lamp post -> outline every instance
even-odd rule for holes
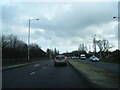
[[[118,17],[114,17],[112,18],[116,18]]]
[[[100,48],[100,55],[99,53],[100,57],[100,61],[102,58],[102,50]],[[100,43],[102,43],[101,35],[99,35],[100,39]]]
[[[29,19],[29,23],[28,34],[28,62],[30,58],[30,21],[36,20],[40,20],[38,19]]]
[[[50,60],[51,58],[51,41],[50,43]],[[50,38],[49,38],[50,40],[52,39]]]
[[[118,17],[112,17],[115,18],[120,18]]]
[[[117,16],[113,17],[113,19],[118,19],[119,22],[120,18],[119,16],[117,17],[115,17]]]
[[[94,53],[96,56],[96,37],[95,39],[96,35],[94,35],[93,44],[94,42]]]

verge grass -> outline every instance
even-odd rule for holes
[[[104,58],[100,60],[100,62],[104,62],[115,63],[120,64],[120,60],[118,59],[106,59]]]
[[[87,64],[77,61],[72,60],[68,60],[70,64],[72,64],[73,67],[78,70],[78,72],[84,76],[86,79],[87,77],[87,80],[93,85],[91,86],[102,88],[119,88],[120,87],[118,83],[119,83],[118,77],[120,76],[118,73],[113,73],[108,71],[94,66]]]

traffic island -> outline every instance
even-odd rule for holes
[[[84,77],[82,78],[85,78],[93,88],[120,88],[120,86],[118,78],[120,75],[117,73],[113,73],[109,71],[96,67],[92,65],[86,64],[82,62],[73,60],[68,60],[69,64],[81,75]]]

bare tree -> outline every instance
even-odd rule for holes
[[[109,49],[114,47],[114,46],[110,44],[108,40],[103,40],[104,47],[104,51],[109,51]]]
[[[115,47],[112,45],[110,45],[109,41],[104,39],[102,40],[96,40],[96,43],[100,50],[101,51],[105,51],[103,52],[109,51],[110,48]]]
[[[80,44],[78,48],[78,51],[87,51],[87,46],[84,44]]]
[[[7,38],[4,34],[2,37],[2,46],[4,47],[15,48],[18,38],[17,40],[17,36],[16,36],[12,34],[8,35]]]
[[[6,37],[7,36],[3,35],[2,36],[1,42],[2,48],[6,46]]]
[[[113,47],[114,47],[114,46],[110,44],[108,40],[102,39],[104,40],[96,40],[95,42],[98,47],[99,47],[100,51],[100,60],[102,57],[102,52],[108,52],[108,56],[109,54],[109,49]]]
[[[27,58],[28,45],[23,41],[18,39],[17,36],[16,36],[12,34],[11,34],[7,36],[6,35],[2,35],[2,38],[0,42],[2,45],[2,51],[3,59],[10,59],[23,58]],[[45,52],[40,48],[42,47],[40,47],[36,44],[32,44],[30,45],[31,49],[30,47],[31,52],[29,53],[31,53],[31,57],[34,58],[40,58],[45,56]]]

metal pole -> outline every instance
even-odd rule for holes
[[[30,21],[35,20],[40,20],[38,19],[29,19],[29,23],[28,34],[28,62],[30,59]]]
[[[96,35],[95,34],[94,39],[94,52],[96,56],[96,37],[95,39]]]
[[[28,34],[28,62],[30,58],[29,56],[30,50],[29,52],[30,48],[29,45],[30,47],[30,21],[29,19],[29,23]]]
[[[51,40],[50,42],[50,60],[51,58]],[[52,39],[50,38],[49,38],[50,40]]]
[[[101,50],[100,51],[100,61],[102,59]]]
[[[102,50],[100,50],[100,61],[102,58]],[[99,35],[100,39],[100,43],[102,43],[101,35]]]

